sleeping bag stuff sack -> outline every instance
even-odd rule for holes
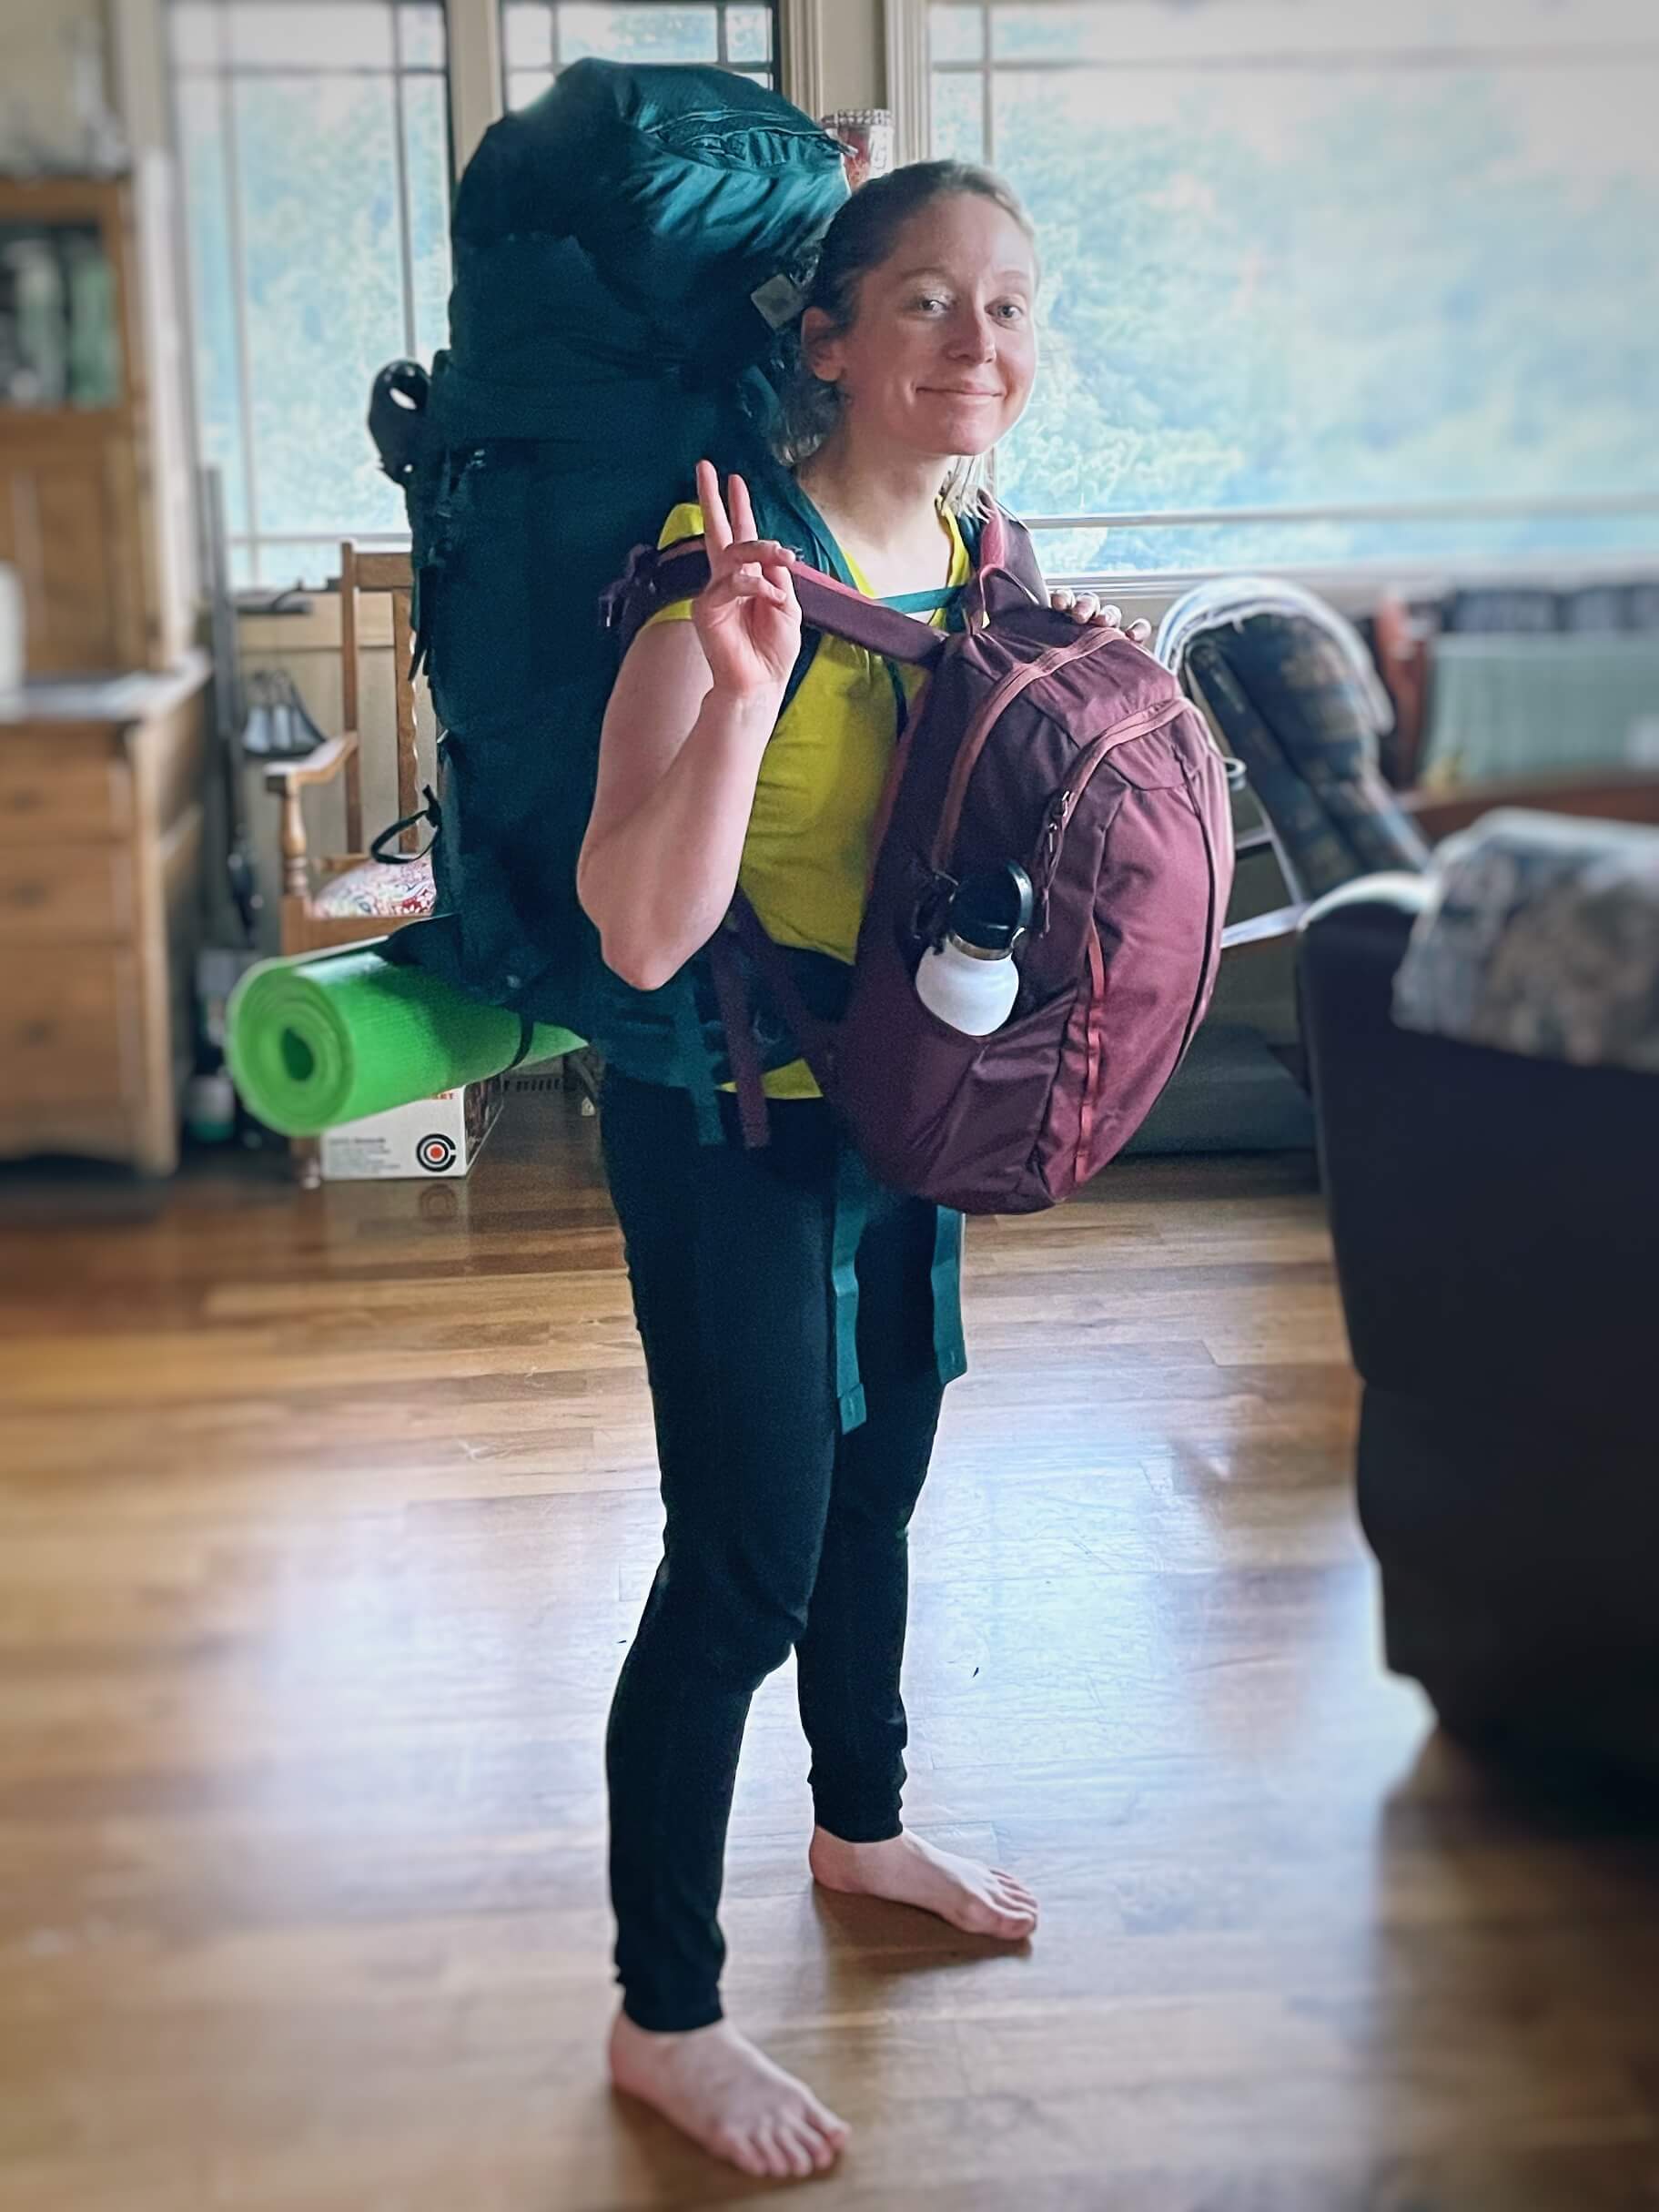
[[[480,999],[614,1048],[624,1032],[632,1071],[684,1082],[689,992],[632,993],[602,968],[595,935],[576,903],[576,864],[593,795],[602,720],[619,663],[617,639],[600,621],[600,601],[638,545],[653,543],[666,512],[690,495],[700,457],[751,474],[761,527],[828,563],[814,517],[791,509],[791,480],[767,452],[783,370],[782,334],[798,317],[817,243],[847,193],[841,146],[775,93],[716,68],[632,68],[586,60],[568,68],[541,99],[492,126],[460,180],[454,208],[450,338],[429,382],[400,364],[379,380],[399,382],[401,405],[374,422],[386,467],[406,488],[413,543],[417,665],[425,661],[440,733],[433,855],[438,912],[386,940],[385,959],[420,964]]]

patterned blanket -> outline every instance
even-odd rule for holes
[[[1439,849],[1432,866],[1431,901],[1417,921],[1394,984],[1393,1016],[1401,1027],[1537,1058],[1659,1072],[1659,830],[1506,809],[1495,811]]]

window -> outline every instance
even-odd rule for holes
[[[1659,549],[1659,452],[1652,407],[1659,384],[1659,16],[1619,0],[1392,0],[1389,6],[1310,0],[888,0],[900,16],[925,8],[933,150],[991,163],[1007,172],[1035,216],[1045,259],[1045,370],[1037,401],[999,457],[999,486],[1016,508],[1044,522],[1043,553],[1056,573],[1522,558]]]
[[[444,8],[439,0],[172,0],[169,25],[188,257],[199,457],[222,472],[234,582],[240,585],[319,584],[331,573],[339,537],[398,543],[408,538],[400,495],[378,471],[364,421],[372,375],[399,353],[429,361],[444,339],[449,273],[450,157]]]
[[[403,545],[408,531],[401,495],[379,472],[364,422],[372,375],[400,353],[430,363],[447,334],[450,202],[456,142],[464,158],[494,115],[536,96],[563,65],[587,55],[640,62],[718,64],[772,86],[778,81],[778,8],[772,5],[587,5],[554,0],[166,0],[189,283],[198,455],[223,474],[233,583],[239,586],[321,585],[332,572],[339,539]],[[818,0],[796,0],[804,52],[815,52]]]
[[[661,0],[632,0],[629,5],[586,5],[578,0],[503,0],[502,24],[507,106],[520,108],[548,88],[561,66],[589,56],[642,64],[715,64],[775,85],[776,24],[773,5],[667,5]]]

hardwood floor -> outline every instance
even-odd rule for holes
[[[0,2206],[14,2212],[578,2212],[728,2203],[761,2195],[607,2096],[598,2056],[609,1995],[601,1742],[613,1675],[654,1562],[657,1530],[647,1398],[590,1123],[525,1099],[466,1184],[340,1186],[302,1197],[268,1174],[196,1173],[161,1202],[118,1190],[0,1184]],[[732,2012],[855,2123],[853,2151],[812,2202],[872,2212],[1634,2212],[1659,2200],[1659,1854],[1651,1840],[1512,1803],[1431,1739],[1420,1699],[1379,1670],[1373,1588],[1347,1480],[1355,1407],[1317,1192],[1295,1162],[1119,1168],[1067,1211],[972,1233],[969,1379],[956,1388],[915,1543],[910,1819],[934,1838],[995,1853],[1039,1890],[1046,1920],[1028,1955],[1000,1956],[915,1915],[810,1892],[804,1756],[786,1675],[757,1700],[735,1811],[726,1912]]]

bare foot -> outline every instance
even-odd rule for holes
[[[616,2088],[645,2102],[709,2152],[754,2176],[804,2178],[832,2166],[848,2137],[848,2126],[725,2021],[683,2034],[651,2033],[619,2014],[610,2042],[610,2071]]]
[[[826,1889],[909,1904],[935,1913],[966,1932],[1012,1942],[1023,1941],[1034,1933],[1038,1918],[1037,1901],[1024,1886],[1005,1872],[937,1849],[907,1831],[890,1840],[863,1844],[849,1843],[817,1827],[808,1860],[814,1879]]]

